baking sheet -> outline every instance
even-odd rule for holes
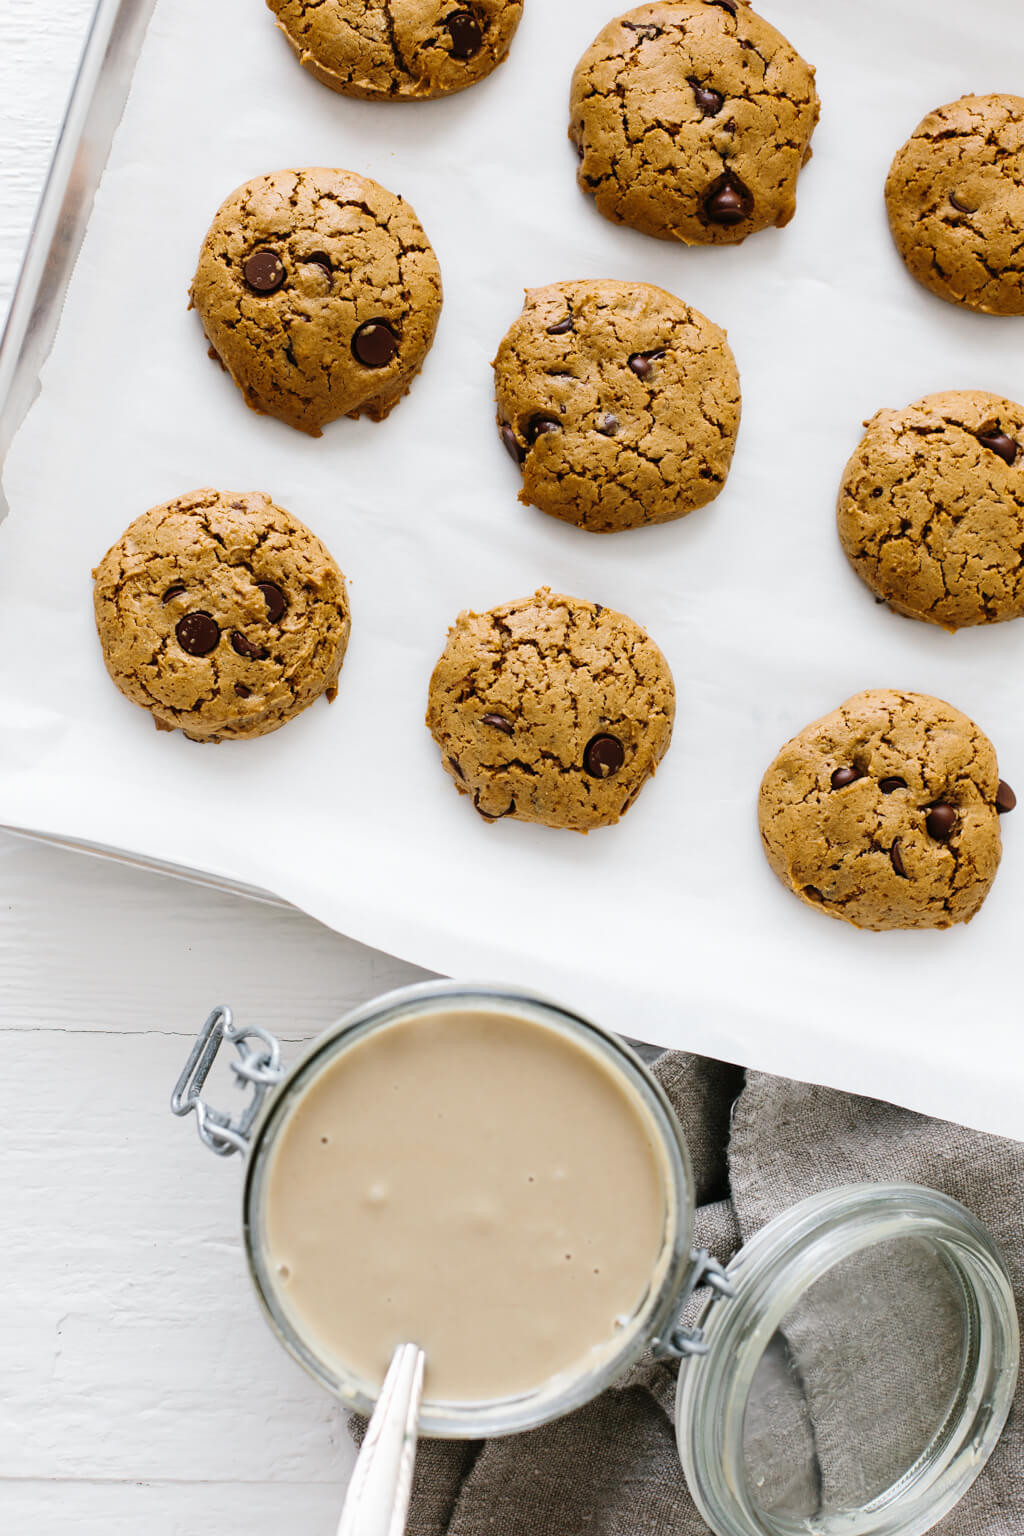
[[[760,774],[784,738],[862,687],[895,686],[938,693],[973,715],[995,740],[1004,777],[1024,786],[1023,625],[950,635],[888,615],[849,572],[832,528],[836,485],[866,415],[936,389],[973,386],[1022,397],[1021,321],[968,315],[929,297],[907,277],[887,237],[881,190],[890,157],[927,109],[964,92],[1019,88],[1024,50],[1012,0],[993,1],[982,29],[955,0],[861,0],[844,7],[778,0],[764,9],[816,66],[824,110],[792,225],[726,250],[679,249],[606,224],[574,186],[575,156],[565,136],[568,80],[577,57],[614,9],[606,0],[530,0],[510,61],[487,82],[451,100],[403,107],[342,100],[299,71],[259,0],[159,0],[37,401],[11,449],[3,482],[12,512],[0,532],[0,820],[58,836],[86,839],[268,889],[349,934],[436,970],[512,980],[544,989],[624,1032],[867,1093],[997,1131],[1024,1137],[1024,1058],[1017,1008],[1017,919],[1024,890],[1024,829],[1004,820],[1005,863],[984,911],[970,927],[937,934],[862,934],[807,910],[778,885],[761,857],[754,810]],[[447,294],[438,339],[414,391],[386,424],[339,422],[314,442],[253,414],[207,354],[185,295],[203,232],[222,197],[245,178],[282,165],[339,164],[374,176],[412,201],[439,255]],[[651,280],[675,291],[728,329],[742,377],[744,419],[732,475],[718,501],[678,524],[596,539],[517,504],[518,477],[494,432],[490,360],[527,287],[578,276]],[[262,741],[202,747],[158,732],[106,679],[92,625],[90,567],[145,507],[202,484],[268,491],[323,536],[350,577],[354,627],[339,696]],[[422,722],[427,680],[454,614],[524,595],[542,583],[625,610],[650,629],[675,671],[680,710],[673,750],[622,825],[584,837],[508,822],[488,827],[452,789]]]

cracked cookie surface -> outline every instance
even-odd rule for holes
[[[333,699],[351,627],[345,579],[327,549],[309,529],[263,494],[232,494],[202,489],[150,510],[134,521],[93,572],[96,623],[108,672],[122,694],[152,713],[159,729],[178,729],[195,741],[254,738],[278,729],[324,693]]]
[[[724,331],[666,291],[646,283],[580,280],[528,291],[523,311],[502,341],[494,363],[499,430],[508,452],[522,467],[521,501],[592,532],[609,532],[677,519],[717,497],[728,475],[740,419],[740,382]]]
[[[569,134],[580,157],[577,179],[605,217],[657,237],[692,244],[735,244],[760,229],[787,224],[795,212],[797,176],[810,156],[810,140],[820,112],[813,70],[781,35],[741,0],[656,0],[628,12],[605,27],[577,65],[571,90]]]
[[[999,812],[1013,808],[1014,795],[999,779],[994,746],[969,718],[945,702],[925,695],[889,690],[868,690],[849,699],[834,712],[813,723],[782,748],[764,776],[758,803],[762,842],[772,870],[805,903],[857,927],[881,931],[896,928],[943,928],[972,919],[984,901],[997,871],[1001,850]]]
[[[317,437],[325,424],[345,415],[383,420],[408,390],[432,343],[442,303],[440,269],[430,244],[410,205],[375,182],[344,170],[312,168],[274,172],[247,182],[223,202],[204,241],[190,295],[214,352],[253,408]]]
[[[900,254],[912,275],[938,297],[973,310],[1000,315],[1024,315],[1024,97],[997,94],[984,96],[968,95],[929,112],[894,158],[886,181],[885,195],[891,232]]]
[[[660,650],[633,620],[613,610],[542,589],[531,597],[481,613],[463,612],[451,630],[430,682],[427,724],[441,751],[446,772],[487,821],[509,817],[582,832],[619,821],[669,748],[675,711],[675,691],[670,669]]]
[[[367,99],[424,100],[458,92],[485,77],[505,59],[522,15],[522,0],[450,0],[450,4],[438,0],[267,0],[278,26],[304,67],[322,83],[343,94]]]
[[[880,410],[866,424],[867,432],[846,467],[838,499],[837,523],[840,540],[851,564],[872,591],[900,613],[952,629],[1024,616],[1024,406],[982,391],[951,391],[927,396],[903,410]]]

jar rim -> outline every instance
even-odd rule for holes
[[[835,1188],[801,1201],[772,1220],[748,1241],[725,1269],[735,1295],[710,1301],[702,1319],[706,1353],[685,1362],[680,1369],[676,1402],[676,1434],[681,1463],[695,1503],[715,1536],[840,1536],[922,1536],[962,1498],[994,1450],[1012,1405],[1019,1364],[1020,1334],[1014,1296],[1004,1260],[990,1234],[963,1205],[940,1192],[909,1184],[860,1184]],[[859,1509],[799,1520],[763,1510],[750,1486],[744,1450],[745,1413],[759,1363],[788,1313],[813,1284],[844,1260],[894,1238],[922,1240],[946,1263],[962,1290],[969,1335],[952,1404],[924,1450],[894,1483]]]
[[[420,1421],[421,1435],[455,1439],[479,1439],[527,1431],[573,1411],[595,1398],[635,1362],[674,1315],[690,1264],[695,1192],[689,1154],[679,1121],[663,1089],[636,1053],[617,1034],[534,992],[507,986],[443,981],[421,983],[385,994],[340,1019],[309,1046],[268,1099],[252,1133],[243,1194],[243,1234],[248,1267],[263,1313],[278,1339],[304,1369],[355,1413],[370,1414],[375,1400],[365,1384],[335,1368],[306,1341],[279,1301],[267,1257],[262,1216],[266,1174],[277,1133],[291,1108],[315,1077],[344,1051],[374,1031],[440,1008],[483,1008],[513,1011],[572,1037],[599,1056],[640,1101],[658,1141],[666,1182],[666,1228],[650,1289],[619,1344],[588,1371],[567,1373],[535,1391],[491,1402],[461,1404],[424,1401]]]

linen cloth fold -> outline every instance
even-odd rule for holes
[[[912,1462],[940,1421],[962,1345],[955,1290],[943,1266],[924,1249],[905,1242],[891,1252],[871,1250],[817,1282],[810,1300],[796,1306],[764,1356],[745,1430],[749,1468],[755,1470],[763,1508],[805,1516],[878,1493]],[[910,1182],[941,1190],[966,1205],[993,1235],[1006,1258],[1020,1311],[1024,1300],[1024,1145],[924,1117],[877,1101],[738,1069],[681,1052],[670,1052],[653,1067],[681,1121],[692,1156],[697,1203],[695,1243],[724,1261],[766,1222],[811,1194],[855,1182]],[[569,1417],[525,1435],[483,1443],[421,1442],[409,1528],[410,1536],[703,1536],[707,1529],[687,1490],[677,1455],[673,1417],[677,1367],[648,1356],[601,1398]],[[1024,1529],[1024,1386],[996,1451],[965,1499],[935,1529],[939,1536],[1019,1536]],[[705,1298],[697,1294],[688,1310],[695,1317]]]

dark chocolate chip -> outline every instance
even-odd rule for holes
[[[465,774],[458,760],[451,758],[445,760],[448,767],[451,768],[460,780],[465,780]]]
[[[174,583],[164,593],[162,600],[164,604],[179,596],[185,592],[186,588],[184,583]]]
[[[1017,801],[1014,791],[1005,781],[1000,781],[996,796],[996,809],[999,814],[1004,814],[1010,812],[1015,808]]]
[[[305,259],[306,264],[316,266],[322,269],[329,284],[333,283],[333,274],[332,265],[329,257],[325,252],[319,251],[314,253]]]
[[[803,894],[812,901],[820,904],[824,902],[824,898],[820,890],[812,885],[809,885],[803,888]]]
[[[572,315],[568,314],[562,319],[547,328],[547,334],[554,336],[568,333],[573,330],[573,322]]]
[[[625,20],[622,23],[623,27],[631,31],[641,40],[651,40],[662,35],[662,29],[656,25],[639,23]]]
[[[689,77],[689,83],[693,91],[696,104],[704,117],[714,116],[721,110],[724,100],[723,95],[714,89],[705,86],[695,77]]]
[[[940,802],[931,808],[926,818],[926,828],[930,836],[936,841],[945,842],[949,840],[957,823],[957,813],[956,808],[946,803]]]
[[[665,349],[658,349],[643,353],[634,353],[628,359],[628,366],[639,379],[647,379],[652,374],[654,363],[665,356]]]
[[[398,340],[394,331],[386,321],[374,320],[365,323],[356,330],[352,340],[352,351],[357,360],[363,365],[369,368],[382,368],[391,363],[398,351]]]
[[[256,660],[265,659],[268,654],[267,650],[262,646],[249,640],[244,634],[236,630],[231,633],[231,644],[234,651],[243,658]]]
[[[514,724],[506,718],[498,714],[491,713],[483,716],[483,723],[496,729],[509,736],[514,734]]]
[[[517,465],[521,465],[525,456],[524,451],[518,441],[510,424],[502,421],[499,425],[499,433],[506,450]]]
[[[962,194],[950,193],[949,199],[952,205],[959,211],[963,213],[969,214],[977,211],[977,205],[971,206],[968,202],[964,200]]]
[[[592,777],[603,779],[613,776],[621,769],[625,761],[625,749],[621,741],[613,735],[601,733],[595,736],[590,740],[584,751],[583,763],[586,773]]]
[[[897,875],[906,878],[906,871],[903,862],[901,853],[899,840],[898,839],[893,842],[890,851],[890,858],[892,866]]]
[[[582,162],[585,156],[585,147],[581,139],[578,141],[574,140],[574,142],[578,159]]]
[[[898,776],[887,777],[879,781],[879,788],[883,794],[889,795],[900,789],[903,789],[907,787],[906,781],[899,777]]]
[[[850,766],[845,766],[836,769],[831,776],[831,782],[832,788],[837,790],[847,786],[863,777],[862,773],[857,768]]]
[[[251,689],[243,683],[237,682],[234,685],[234,690],[237,696],[243,699],[248,699],[251,695]]]
[[[597,430],[604,435],[611,436],[615,435],[620,429],[620,423],[618,418],[612,413],[606,413],[598,417],[596,424]]]
[[[281,588],[275,583],[269,582],[257,583],[258,589],[263,596],[266,603],[270,623],[278,623],[284,614],[287,605],[285,595]]]
[[[730,14],[735,17],[737,13],[737,7],[736,0],[710,0],[711,4],[716,5],[725,10]]]
[[[445,24],[451,38],[451,55],[457,59],[464,61],[473,58],[479,51],[482,45],[483,37],[481,25],[473,12],[466,8],[455,12],[447,18]]]
[[[209,614],[201,611],[194,611],[183,616],[176,625],[175,633],[180,647],[188,654],[199,657],[207,655],[215,649],[220,639],[220,628]]]
[[[997,429],[994,433],[986,434],[978,434],[978,441],[984,447],[995,453],[1009,465],[1014,463],[1019,452],[1021,446],[1001,430]]]
[[[559,419],[546,415],[538,414],[531,418],[527,425],[525,434],[528,442],[532,445],[536,442],[537,438],[545,434],[562,430]]]
[[[705,215],[710,222],[724,226],[735,226],[750,216],[753,209],[753,198],[749,191],[738,178],[727,173],[713,183],[705,195],[703,205]]]
[[[246,282],[251,289],[260,293],[270,293],[276,291],[285,280],[285,268],[277,253],[268,249],[261,249],[252,253],[246,260],[243,270]]]

